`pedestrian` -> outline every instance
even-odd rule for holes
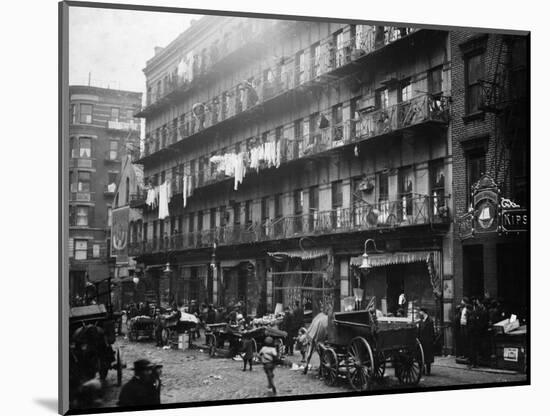
[[[457,355],[461,358],[465,358],[469,353],[468,326],[468,319],[471,311],[471,307],[469,298],[465,297],[461,300],[461,303],[458,309],[458,326],[459,330],[458,335],[458,347]]]
[[[430,317],[426,308],[420,308],[420,312],[419,333],[418,338],[422,346],[424,356],[425,370],[425,374],[429,376],[431,373],[431,365],[434,361],[434,347],[435,333],[433,320]]]
[[[244,354],[243,357],[243,367],[242,371],[246,371],[247,365],[248,363],[249,367],[249,371],[252,371],[252,367],[254,355],[254,343],[253,339],[247,336],[243,338],[242,345],[242,350]]]
[[[207,325],[210,324],[214,324],[216,321],[216,313],[212,304],[209,304],[208,308],[207,317],[206,321]]]
[[[154,327],[156,346],[161,348],[164,344],[164,342],[162,338],[162,332],[163,328],[160,310],[157,309],[155,313]]]
[[[298,330],[304,326],[304,311],[302,307],[300,306],[300,302],[296,299],[294,306],[294,308],[292,312],[294,317],[294,322],[296,330],[297,333],[299,331]]]
[[[476,368],[478,365],[479,352],[480,346],[480,342],[479,331],[480,321],[479,310],[469,303],[467,306],[467,331],[468,361],[468,366]],[[472,299],[474,306],[477,302],[475,298]]]
[[[295,324],[293,314],[288,306],[286,307],[282,323],[282,329],[288,333],[284,341],[286,354],[293,355],[293,348],[295,333],[294,335],[295,328]]]
[[[296,338],[296,349],[300,352],[301,356],[301,363],[305,363],[306,361],[307,347],[306,328],[302,327],[299,330],[298,336]]]
[[[134,406],[155,405],[160,404],[160,379],[157,379],[159,372],[158,367],[146,359],[141,359],[134,362],[134,377],[122,387],[119,397],[118,405],[123,407]]]
[[[274,384],[274,369],[276,364],[279,360],[277,349],[273,345],[273,338],[268,336],[264,341],[264,345],[261,349],[259,354],[268,382],[268,390],[272,391],[273,395],[277,394],[276,388]]]

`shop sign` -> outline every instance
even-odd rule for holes
[[[503,358],[505,361],[509,361],[518,362],[518,348],[505,347],[504,349],[503,347]]]
[[[475,184],[472,194],[472,198],[474,207],[474,228],[475,232],[480,233],[496,231],[498,223],[497,218],[497,212],[499,196],[499,190],[494,180],[487,175],[485,175]]]
[[[527,230],[528,224],[528,214],[526,209],[513,209],[511,210],[502,210],[502,230],[505,232],[522,232]]]

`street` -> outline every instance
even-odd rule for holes
[[[132,363],[139,358],[145,358],[163,365],[161,403],[195,402],[219,400],[268,397],[266,378],[260,363],[254,366],[253,371],[242,372],[242,362],[224,358],[210,358],[205,350],[193,349],[184,351],[158,348],[151,342],[130,342],[126,339],[119,337],[115,346],[120,348],[122,359],[127,367],[123,371],[123,384],[132,377]],[[420,382],[421,387],[453,386],[478,383],[516,382],[526,380],[526,375],[490,369],[469,369],[463,365],[455,364],[454,357],[436,357],[431,376],[423,376]],[[287,367],[278,367],[275,371],[275,381],[279,396],[288,396],[333,393],[343,393],[351,391],[349,385],[344,378],[337,386],[329,387],[317,375],[318,358],[315,353],[311,363],[313,368],[307,375]],[[103,406],[108,407],[116,406],[120,389],[116,384],[116,371],[110,370],[105,385]],[[381,385],[375,385],[373,390],[382,390],[400,387],[391,368],[386,371],[386,375]],[[299,353],[288,358],[299,365]],[[195,344],[200,345],[205,339],[200,339]]]

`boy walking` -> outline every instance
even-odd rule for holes
[[[276,388],[273,382],[274,376],[274,370],[275,366],[279,359],[278,354],[276,349],[273,345],[273,341],[272,337],[265,337],[264,345],[261,349],[259,355],[264,368],[264,371],[266,374],[268,382],[268,388],[272,391],[273,395],[277,394]]]

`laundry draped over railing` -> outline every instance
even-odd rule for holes
[[[170,185],[170,181],[164,181],[161,185],[154,187],[149,187],[147,190],[146,204],[151,208],[155,208],[158,207],[158,219],[164,219],[170,215],[168,205],[172,197],[172,188]]]

